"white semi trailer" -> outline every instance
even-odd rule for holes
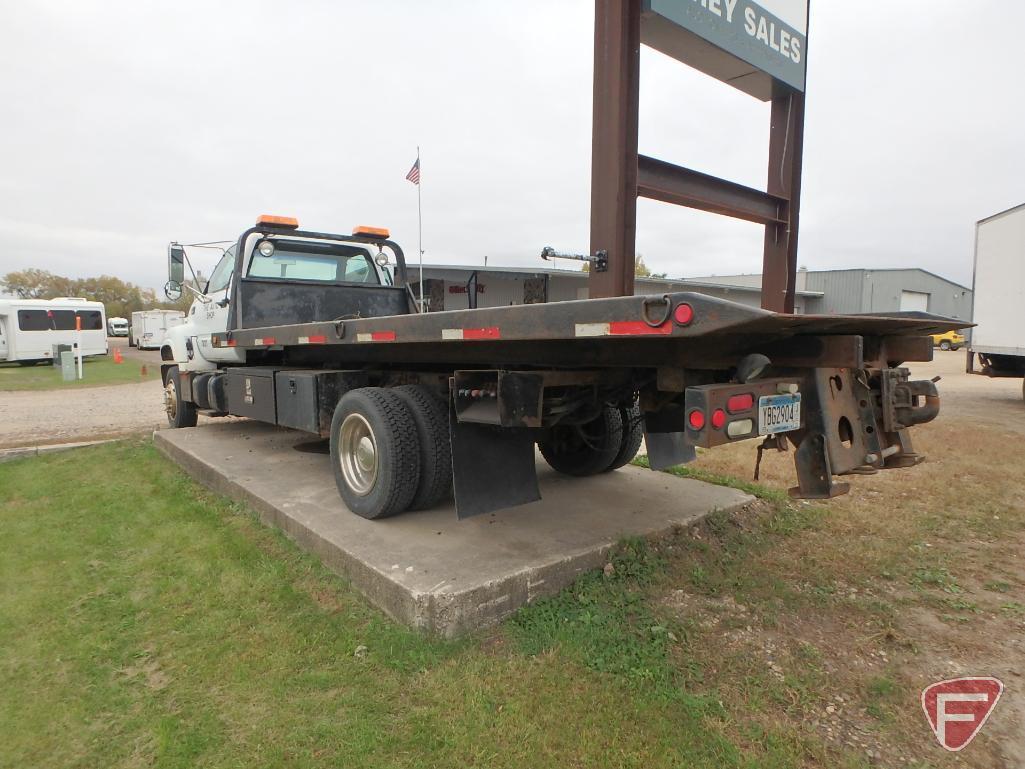
[[[973,320],[977,326],[972,330],[967,355],[967,368],[970,373],[974,371],[974,357],[978,356],[982,374],[993,377],[1025,377],[1025,203],[981,220],[977,223],[973,288]]]
[[[162,310],[154,310],[133,312],[131,316],[131,325],[129,331],[129,345],[144,349],[159,349],[169,328],[181,324],[184,320],[184,312],[177,310]]]
[[[83,357],[103,355],[108,353],[104,304],[77,298],[57,298],[50,300],[24,299],[0,299],[0,362],[17,362],[25,366],[52,361],[55,345],[81,346]],[[81,331],[76,330],[80,321]]]

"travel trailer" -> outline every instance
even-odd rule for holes
[[[129,325],[128,320],[122,317],[112,317],[107,319],[107,328],[108,336],[117,337],[126,337],[129,333]]]
[[[79,298],[58,298],[49,300],[19,299],[0,299],[0,362],[17,362],[25,366],[53,360],[55,345],[74,346],[81,343],[83,357],[104,355],[108,353],[104,304]],[[81,319],[81,332],[77,331],[77,319]]]
[[[131,323],[129,337],[129,345],[143,349],[160,349],[167,329],[180,324],[184,321],[184,312],[177,310],[151,310],[133,312],[131,316]]]

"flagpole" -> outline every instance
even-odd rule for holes
[[[422,313],[424,310],[424,284],[423,263],[422,232],[422,212],[421,197],[422,175],[422,169],[420,165],[420,149],[417,145],[417,167],[419,171],[419,176],[417,185],[418,197],[418,217],[419,261],[419,274],[420,307]]]

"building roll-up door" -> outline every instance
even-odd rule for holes
[[[929,299],[930,295],[928,293],[912,291],[902,290],[900,301],[900,311],[917,311],[928,312],[929,308]]]

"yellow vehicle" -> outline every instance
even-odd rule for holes
[[[938,346],[942,350],[956,350],[963,346],[965,342],[965,337],[958,330],[952,330],[945,333],[932,335],[933,342],[934,346]]]

